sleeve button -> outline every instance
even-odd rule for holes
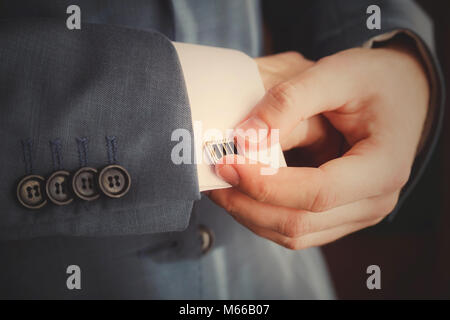
[[[73,177],[72,182],[72,189],[76,196],[83,200],[90,201],[97,199],[100,195],[98,189],[96,181],[97,170],[93,168],[89,167],[83,167],[76,172]]]
[[[57,205],[66,205],[72,202],[73,198],[70,191],[69,184],[70,173],[66,171],[60,170],[62,171],[57,171],[52,174],[47,180],[46,187],[46,191],[48,199]]]
[[[25,207],[31,209],[38,209],[44,206],[47,202],[42,187],[44,183],[45,179],[38,175],[30,175],[23,178],[19,183],[17,187],[17,197],[20,203]]]
[[[131,179],[129,174],[126,169],[119,165],[109,165],[102,170],[99,175],[98,182],[100,188],[105,195],[112,198],[120,198],[127,194],[130,188],[131,183]]]
[[[207,252],[209,252],[213,246],[214,242],[214,235],[211,229],[210,229],[203,225],[199,225],[198,228],[198,232],[201,242],[201,252],[204,256]]]

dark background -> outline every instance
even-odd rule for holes
[[[356,233],[324,247],[326,257],[339,298],[348,299],[415,299],[419,298],[432,299],[450,299],[450,191],[450,150],[447,146],[450,142],[450,111],[445,114],[444,127],[438,146],[424,176],[401,208],[395,220],[390,223],[385,223]],[[444,75],[448,82],[450,78],[450,2],[445,0],[438,1],[417,1],[432,18],[435,24],[435,36],[437,49]],[[366,286],[366,267],[373,264],[381,267],[381,290],[368,290]],[[449,102],[446,102],[446,110],[449,110]],[[450,91],[447,84],[447,98]]]

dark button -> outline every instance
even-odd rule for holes
[[[97,199],[100,195],[98,189],[96,181],[97,170],[93,168],[89,167],[83,167],[76,172],[73,177],[72,182],[72,187],[73,191],[79,198],[84,200],[89,201]]]
[[[73,198],[70,189],[70,181],[69,183],[70,174],[69,172],[60,170],[55,172],[47,179],[46,188],[47,197],[56,205],[66,205],[72,202]]]
[[[119,165],[109,165],[100,172],[98,181],[100,188],[106,196],[113,198],[119,198],[124,196],[128,192],[130,188],[131,180],[130,176],[126,169]]]
[[[206,254],[212,247],[214,242],[214,235],[212,231],[210,229],[203,225],[199,225],[198,230],[201,242],[201,250],[202,254]]]
[[[30,175],[23,178],[19,183],[17,187],[17,196],[20,203],[25,207],[31,209],[38,209],[44,206],[47,202],[47,201],[43,192],[43,187],[45,179],[38,175]]]

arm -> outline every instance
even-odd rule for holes
[[[116,26],[84,24],[82,30],[68,31],[63,20],[25,19],[21,20],[1,20],[0,25],[0,148],[1,175],[0,184],[0,237],[5,238],[19,238],[59,234],[70,235],[103,235],[162,232],[182,229],[187,226],[193,201],[199,197],[195,165],[174,165],[170,158],[172,145],[171,134],[176,127],[192,131],[189,105],[181,70],[175,50],[169,40],[157,32],[134,30]],[[29,210],[20,205],[15,196],[17,182],[27,173],[21,143],[22,139],[31,142],[30,154],[25,159],[32,161],[32,173],[48,178],[59,166],[72,174],[81,167],[88,166],[100,170],[112,162],[116,162],[126,168],[131,177],[131,187],[126,195],[118,199],[112,199],[101,194],[97,200],[84,201],[75,196],[71,204],[59,206],[49,202],[39,210]],[[56,167],[50,144],[55,138],[60,141],[61,162]],[[109,159],[105,136],[115,136],[114,159]],[[80,155],[77,144],[78,138],[88,138],[87,156]]]

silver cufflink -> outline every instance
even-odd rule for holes
[[[209,141],[205,143],[205,147],[206,151],[210,159],[213,164],[217,164],[220,160],[224,156],[232,154],[237,155],[239,154],[238,149],[234,140],[230,139],[223,139],[221,140]]]

